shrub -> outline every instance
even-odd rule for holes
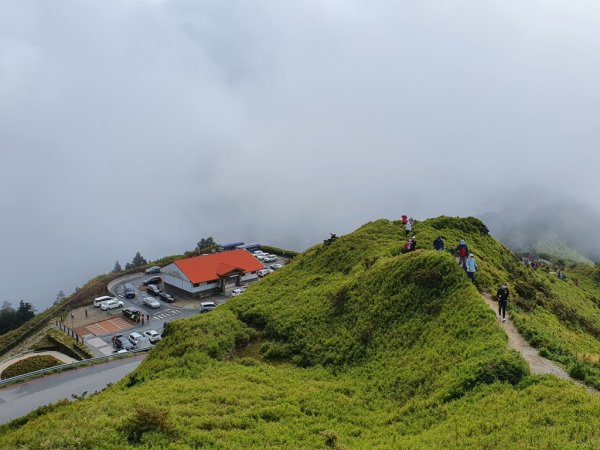
[[[170,437],[175,437],[175,430],[168,418],[168,412],[164,409],[154,406],[138,406],[135,407],[133,415],[122,425],[121,429],[130,444],[140,444],[145,433],[154,432],[164,434]]]
[[[41,355],[37,356],[33,356],[19,361],[9,366],[2,371],[1,378],[5,379],[28,373],[62,364],[64,364],[54,357],[49,355]]]

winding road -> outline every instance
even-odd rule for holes
[[[65,399],[72,400],[72,394],[80,395],[84,392],[91,394],[104,388],[110,383],[115,383],[131,372],[136,369],[146,355],[131,357],[60,373],[0,389],[0,424],[25,415],[39,407]]]

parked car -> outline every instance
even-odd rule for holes
[[[273,262],[277,261],[277,256],[275,255],[270,254],[263,258],[263,261],[266,262]]]
[[[134,298],[136,294],[135,293],[135,287],[130,283],[126,283],[124,286],[124,294],[125,298]]]
[[[161,273],[161,268],[158,266],[154,266],[150,267],[145,270],[145,274],[152,274]]]
[[[161,283],[162,283],[162,278],[159,276],[155,276],[147,279],[142,283],[146,286],[147,286],[151,284],[158,285]]]
[[[121,307],[125,304],[122,301],[113,299],[104,302],[100,304],[100,308],[104,311]]]
[[[142,337],[142,334],[141,334],[137,332],[133,332],[129,334],[129,341],[135,346],[140,338]]]
[[[117,300],[113,297],[109,296],[102,296],[94,299],[93,306],[96,307],[100,307],[101,303],[111,300]]]
[[[161,305],[159,301],[154,298],[150,297],[144,297],[143,299],[143,303],[148,306],[152,308],[159,308]]]
[[[206,313],[211,311],[215,309],[218,306],[213,302],[201,302],[200,305],[200,313]]]
[[[149,284],[147,287],[147,292],[152,295],[160,295],[161,291],[158,286],[153,284]]]
[[[151,342],[150,341],[147,337],[143,336],[137,340],[137,341],[134,347],[137,350],[143,350],[152,348]]]
[[[265,253],[264,252],[260,250],[257,250],[252,253],[255,256],[267,254]]]
[[[112,338],[112,344],[115,349],[124,350],[129,350],[133,348],[133,344],[126,338],[122,335],[114,335]]]
[[[265,268],[258,271],[257,274],[259,277],[263,277],[271,273],[271,269],[269,269]]]
[[[136,322],[137,318],[141,313],[140,309],[133,307],[127,307],[122,310],[122,314],[128,319],[129,319]]]
[[[175,300],[174,296],[169,293],[165,292],[166,291],[161,291],[159,294],[160,298],[162,298],[165,302],[170,303],[174,302]]]
[[[279,263],[277,263],[275,264],[270,265],[270,268],[274,270],[282,269],[283,265]]]
[[[235,297],[243,293],[246,290],[243,288],[237,288],[232,291],[231,297]]]
[[[156,343],[161,340],[161,335],[155,330],[148,330],[143,332],[143,336],[147,337],[152,344]]]

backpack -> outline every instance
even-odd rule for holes
[[[467,246],[459,246],[458,251],[459,256],[464,257],[468,256]]]
[[[407,241],[404,245],[404,250],[406,250],[410,251],[412,246],[411,242],[409,241]]]

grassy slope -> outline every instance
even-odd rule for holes
[[[285,267],[210,314],[174,322],[167,335],[136,372],[116,386],[89,399],[56,409],[43,417],[5,427],[0,439],[0,447],[61,448],[127,448],[136,442],[148,448],[184,448],[204,446],[218,448],[320,448],[338,445],[353,448],[509,447],[514,448],[594,448],[600,439],[600,400],[569,383],[549,377],[530,377],[522,359],[506,349],[506,338],[478,294],[449,254],[424,251],[401,255],[403,228],[383,219],[366,225],[328,247],[316,246]],[[501,279],[523,277],[534,286],[539,274],[529,274],[504,248],[488,236],[478,221],[441,218],[418,224],[415,231],[422,246],[428,246],[438,232],[454,243],[465,235],[480,261],[479,287],[490,289]],[[141,425],[133,419],[136,404],[159,418],[144,425],[148,431],[134,440],[130,430]]]

